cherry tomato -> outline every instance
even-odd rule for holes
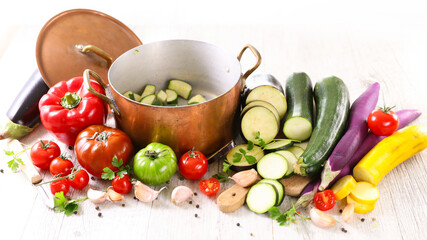
[[[314,196],[314,201],[317,209],[322,210],[320,211],[325,211],[329,210],[333,208],[336,202],[336,199],[333,191],[331,190],[326,190],[322,192],[317,192]]]
[[[371,131],[372,132],[376,135],[383,136],[388,136],[394,133],[397,129],[399,125],[399,122],[398,117],[396,113],[390,110],[391,108],[380,108],[371,112],[367,120],[368,126]]]
[[[88,185],[89,180],[89,176],[87,172],[85,170],[81,169],[75,174],[75,175],[73,179],[69,179],[69,185],[75,189],[82,189]]]
[[[201,180],[199,183],[199,187],[200,191],[208,196],[211,196],[215,194],[219,191],[220,187],[220,182],[215,178],[211,178],[209,179]]]
[[[132,182],[131,184],[129,175],[126,174],[121,178],[118,176],[115,177],[112,182],[112,186],[115,192],[122,194],[126,194],[130,192],[132,188]]]
[[[55,142],[46,140],[40,140],[33,145],[30,152],[31,159],[34,165],[40,168],[41,169],[49,169],[50,164],[52,160],[60,156],[61,152],[60,148],[59,147]]]
[[[184,177],[191,180],[196,180],[202,178],[207,171],[208,169],[208,162],[205,156],[200,152],[193,149],[183,154],[180,159],[178,164],[179,170]]]
[[[61,155],[53,160],[50,164],[50,165],[49,169],[52,175],[55,176],[60,174],[61,177],[63,177],[70,174],[74,166],[74,164],[63,155]]]
[[[68,179],[62,179],[60,180],[55,181],[51,183],[50,184],[50,189],[52,194],[54,194],[62,191],[64,194],[65,195],[68,193],[70,186]]]

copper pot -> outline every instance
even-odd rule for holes
[[[103,84],[107,92],[106,96],[97,93],[86,84],[92,93],[105,100],[113,110],[118,126],[128,134],[137,148],[141,148],[152,142],[158,142],[168,145],[179,155],[194,147],[207,155],[212,154],[220,149],[234,138],[238,131],[238,113],[239,103],[245,80],[259,65],[261,61],[261,57],[258,51],[250,45],[244,46],[237,58],[217,46],[205,42],[189,40],[167,40],[147,44],[136,47],[126,52],[116,59],[109,69],[108,78],[109,85]],[[166,89],[170,79],[181,79],[192,85],[194,92],[190,95],[201,94],[209,101],[200,104],[179,106],[155,106],[143,104],[129,99],[122,95],[127,91],[141,92],[146,84],[153,84],[158,89]],[[246,49],[250,49],[257,59],[256,65],[242,75],[240,60]],[[102,85],[102,81],[96,73],[90,70],[86,70],[84,74],[87,84],[90,74]]]

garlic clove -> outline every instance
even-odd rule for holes
[[[341,217],[345,223],[351,223],[353,220],[355,205],[355,203],[348,203],[344,209],[343,210]]]
[[[140,182],[141,181],[137,181],[134,186],[135,195],[140,201],[145,202],[150,202],[154,201],[162,190],[166,188],[167,187],[163,187],[158,191],[157,191]]]
[[[107,198],[107,193],[104,191],[100,191],[89,188],[87,192],[87,196],[92,202],[97,204],[105,202],[105,201]]]
[[[124,196],[122,194],[118,193],[117,192],[112,189],[114,188],[109,187],[107,190],[107,194],[110,200],[114,202],[118,202],[123,200],[124,198]]]
[[[191,197],[193,196],[193,191],[189,188],[185,186],[178,186],[173,189],[171,196],[171,200],[174,204],[178,204],[185,201]]]
[[[317,226],[323,228],[327,228],[331,227],[335,225],[336,221],[334,218],[315,208],[312,208],[310,211],[310,217],[312,222]]]
[[[251,170],[247,170],[239,172],[233,175],[231,178],[233,180],[239,185],[242,187],[248,187],[252,185],[258,181],[260,179],[256,170],[254,169],[249,169]]]

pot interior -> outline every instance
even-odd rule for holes
[[[190,40],[167,40],[147,44],[136,47],[122,54],[111,66],[109,72],[109,77],[110,85],[118,92],[122,94],[128,91],[141,94],[146,84],[152,84],[156,86],[156,91],[167,88],[169,80],[176,79],[185,81],[192,85],[193,90],[190,97],[200,93],[208,101],[224,94],[231,90],[239,81],[241,73],[241,67],[239,62],[236,57],[216,46],[208,43]],[[181,99],[181,101],[186,102],[186,100]]]

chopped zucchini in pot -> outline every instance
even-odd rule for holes
[[[123,94],[126,97],[130,99],[135,101],[139,101],[141,97],[140,95],[135,93],[131,91],[127,91],[127,92]]]
[[[188,99],[192,91],[192,86],[186,82],[185,82],[181,80],[170,80],[168,87],[168,89],[170,89],[176,91],[177,94],[185,99]]]
[[[167,98],[167,93],[166,95],[165,91],[161,90],[157,93],[157,98],[161,103],[163,106],[166,102]]]
[[[188,102],[189,105],[196,104],[204,102],[206,102],[206,100],[202,95],[198,94],[197,95],[191,98]]]
[[[141,95],[141,99],[149,95],[154,94],[155,94],[156,88],[156,86],[151,84],[147,84],[144,89],[143,93]]]
[[[160,106],[161,105],[160,101],[156,98],[156,95],[152,94],[151,94],[147,96],[143,98],[142,97],[141,103],[142,103],[150,105],[156,105]]]
[[[166,90],[165,91],[167,95],[167,100],[166,98],[167,105],[171,106],[173,105],[177,105],[178,101],[178,96],[176,92],[176,91],[168,89]]]

